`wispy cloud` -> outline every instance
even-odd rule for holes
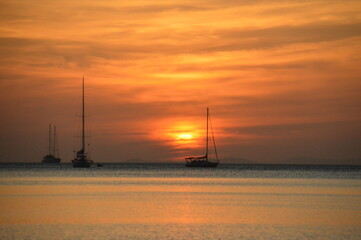
[[[183,131],[194,131],[197,138],[202,139],[205,107],[211,107],[218,137],[227,157],[240,157],[259,160],[270,155],[275,161],[281,156],[302,155],[302,150],[326,158],[330,147],[337,149],[350,158],[359,157],[359,150],[353,143],[361,140],[351,131],[360,132],[360,126],[354,123],[360,120],[360,77],[361,4],[357,1],[304,1],[298,2],[282,1],[236,1],[204,0],[198,1],[178,0],[170,2],[158,1],[103,1],[81,2],[58,1],[51,2],[38,0],[30,1],[1,1],[0,16],[0,98],[1,122],[3,139],[34,139],[36,148],[41,149],[42,128],[49,122],[62,122],[64,149],[70,157],[72,146],[65,136],[72,136],[80,99],[80,82],[83,75],[86,79],[87,109],[92,116],[92,126],[103,150],[97,150],[100,158],[104,153],[110,161],[119,161],[112,157],[122,153],[124,158],[144,158],[145,154],[157,160],[178,159],[189,150],[201,146],[199,141],[192,146],[176,141],[176,133]],[[307,145],[313,137],[317,138],[314,143],[322,146],[318,153]],[[281,150],[275,136],[288,144],[289,150]],[[12,157],[5,149],[0,155]],[[296,132],[302,134],[297,137],[291,135]],[[338,134],[327,134],[335,129]],[[238,146],[241,141],[247,149]],[[268,151],[272,147],[279,150]],[[106,146],[118,146],[111,149]]]

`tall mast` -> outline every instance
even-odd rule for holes
[[[212,135],[214,148],[215,154],[216,159],[217,163],[219,162],[217,150],[215,141],[213,129],[211,117],[209,115],[210,124]]]
[[[209,110],[207,106],[207,124],[206,139],[206,160],[208,160],[208,122]]]
[[[85,111],[84,94],[84,77],[83,75],[82,88],[82,149],[85,154]]]
[[[55,131],[56,133],[56,128],[54,124],[54,132],[53,145],[53,151],[52,151],[55,158],[55,133],[56,135]]]
[[[51,155],[51,124],[49,124],[49,143],[48,150],[48,154]]]
[[[55,158],[56,152],[56,127],[54,124],[54,132],[53,147],[53,154]]]

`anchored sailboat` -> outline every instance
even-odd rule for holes
[[[94,161],[90,160],[87,156],[87,154],[85,151],[85,111],[84,92],[84,78],[83,76],[82,87],[82,146],[80,150],[76,152],[76,155],[72,162],[73,167],[78,168],[85,168],[90,167],[93,162]]]
[[[51,129],[52,131],[51,124],[49,124],[49,139],[48,154],[43,157],[42,162],[43,163],[60,163],[61,159],[58,157],[56,157],[57,153],[57,145],[56,130],[56,126],[54,126],[54,132],[53,141],[53,145],[51,140],[52,136]]]
[[[216,160],[217,161],[210,161],[209,158],[208,149],[209,151],[209,143],[208,145],[209,140],[208,133],[209,133],[208,128],[209,130],[209,125],[210,117],[209,110],[207,107],[207,122],[206,141],[206,152],[204,156],[193,156],[185,158],[187,167],[217,167],[217,166],[219,163],[219,161],[216,146],[213,132],[212,125],[211,123],[211,129],[213,142]]]

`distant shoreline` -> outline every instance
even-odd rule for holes
[[[221,163],[220,166],[239,166],[255,168],[259,167],[262,168],[268,167],[277,168],[277,167],[284,168],[290,167],[301,168],[306,168],[310,167],[315,168],[346,168],[350,167],[355,168],[360,168],[361,170],[361,165],[343,164],[290,164],[268,163]],[[124,165],[185,165],[181,162],[98,162],[105,165],[117,165],[115,164]],[[47,166],[72,165],[71,162],[63,162],[56,164],[45,164],[38,162],[0,162],[0,168],[2,164],[3,165],[10,165],[14,164],[15,165],[37,164]]]

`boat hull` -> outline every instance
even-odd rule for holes
[[[47,155],[43,158],[42,163],[60,163],[61,159],[53,156],[54,155]]]
[[[202,161],[192,161],[190,162],[186,162],[186,167],[197,167],[210,168],[214,168],[218,166],[218,162]]]
[[[72,164],[74,168],[89,168],[91,165],[93,163],[87,160],[80,160],[74,159],[73,161],[72,159]]]

